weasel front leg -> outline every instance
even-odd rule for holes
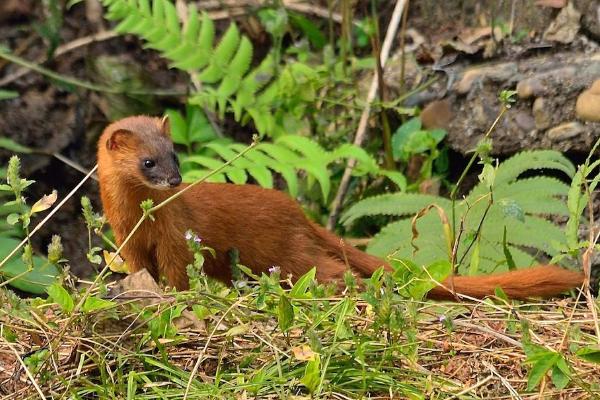
[[[189,279],[187,273],[187,265],[193,263],[193,256],[182,236],[180,241],[173,241],[165,240],[158,244],[155,251],[159,274],[165,277],[169,286],[175,287],[178,290],[187,290],[189,287]]]

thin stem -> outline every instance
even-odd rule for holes
[[[466,177],[476,160],[479,155],[479,152],[475,151],[451,192],[450,196],[452,207],[451,206],[452,230],[451,234],[454,240],[456,229],[456,196],[459,188],[462,183]],[[505,105],[503,105],[498,115],[484,136],[484,139],[488,138],[491,133],[495,128],[498,123],[508,109]]]
[[[379,89],[379,97],[382,105],[386,102],[387,94],[384,78],[384,70],[381,61],[381,45],[379,24],[377,18],[377,12],[374,0],[371,1],[372,16],[375,26],[374,36],[372,37],[373,49],[376,65],[376,73]],[[387,115],[386,108],[382,106],[379,113],[382,125],[382,137],[384,148],[384,164],[386,169],[393,170],[395,167],[392,150],[391,139],[391,133],[388,116]]]
[[[52,209],[44,219],[38,223],[28,236],[19,243],[0,263],[0,269],[4,266],[9,259],[14,256],[19,249],[28,242],[28,241],[59,209],[79,190],[79,189],[91,176],[97,169],[97,164],[88,173],[69,193],[54,209]]]

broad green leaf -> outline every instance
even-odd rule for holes
[[[311,283],[315,280],[316,272],[316,268],[314,267],[298,279],[290,291],[289,296],[294,299],[301,299],[309,297],[308,290]]]
[[[85,301],[82,307],[82,312],[89,313],[95,311],[112,307],[116,305],[116,303],[112,301],[107,300],[94,296],[89,296]]]
[[[292,305],[289,299],[285,295],[281,295],[280,298],[278,308],[278,321],[279,327],[282,332],[286,332],[292,326],[294,319],[294,310]]]
[[[64,287],[57,282],[47,288],[47,292],[49,296],[54,302],[58,304],[63,311],[67,313],[71,313],[74,308],[74,302],[72,297]]]

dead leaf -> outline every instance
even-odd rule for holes
[[[50,208],[56,202],[57,198],[57,191],[53,190],[51,194],[47,195],[45,195],[32,206],[31,211],[32,214],[41,212],[46,210]]]
[[[226,337],[230,337],[242,335],[248,331],[248,327],[245,323],[241,325],[235,326],[229,329],[225,334]]]
[[[485,27],[469,28],[464,29],[458,36],[460,40],[466,44],[470,45],[476,42],[481,39],[491,36],[492,32],[492,28],[489,26]]]
[[[315,358],[316,353],[314,353],[310,347],[311,346],[306,345],[302,345],[302,346],[293,347],[292,350],[293,353],[295,358],[300,361],[313,361]]]
[[[186,329],[189,328],[193,328],[199,331],[206,331],[206,325],[205,321],[198,319],[194,313],[188,310],[183,310],[181,316],[174,319],[173,323],[178,330]]]
[[[122,299],[128,301],[132,299],[132,297],[138,299],[143,304],[153,304],[161,302],[164,298],[161,289],[152,276],[146,269],[143,269],[131,274],[119,281],[116,285],[111,288],[110,295],[111,297],[115,297],[115,300],[120,300]]]
[[[103,255],[105,263],[110,266],[108,267],[112,272],[119,273],[129,274],[130,273],[128,265],[126,263],[120,256],[113,252],[108,252],[107,250],[103,250]],[[115,257],[114,259],[113,261],[113,257]],[[112,264],[111,262],[112,259]]]

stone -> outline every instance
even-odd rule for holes
[[[575,137],[584,132],[585,130],[584,126],[578,122],[567,122],[559,125],[547,131],[547,137],[553,141],[561,141]]]
[[[539,79],[535,78],[528,78],[518,82],[516,89],[518,97],[524,99],[539,95],[545,92],[545,87]]]
[[[514,115],[514,120],[521,131],[528,132],[534,130],[536,126],[534,118],[528,113],[524,111],[519,111]]]
[[[576,113],[577,117],[585,121],[594,122],[600,122],[600,79],[594,82],[589,89],[582,92],[578,97],[576,103]]]
[[[563,43],[571,43],[575,38],[579,30],[580,26],[581,13],[574,7],[573,2],[569,2],[566,7],[562,8],[555,19],[545,31],[543,37],[545,40]]]
[[[453,118],[453,114],[451,108],[451,102],[447,99],[442,100],[436,100],[428,104],[421,112],[420,117],[424,128],[429,129],[434,129],[439,128],[448,130],[449,125]]]
[[[532,111],[534,118],[536,128],[541,130],[550,127],[552,120],[552,115],[547,111],[548,107],[547,102],[544,97],[539,97],[535,99],[533,104]]]

